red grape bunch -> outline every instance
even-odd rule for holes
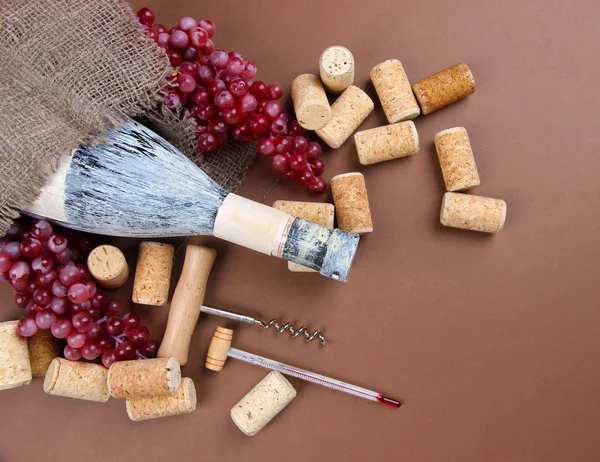
[[[48,329],[56,339],[66,339],[63,356],[70,360],[94,360],[101,356],[103,365],[108,368],[115,361],[156,357],[159,342],[151,339],[147,328],[140,325],[140,317],[131,313],[119,317],[123,309],[120,301],[114,298],[108,298],[105,293],[98,289],[89,272],[86,264],[76,264],[80,258],[84,261],[92,247],[91,241],[73,234],[68,239],[45,220],[36,220],[29,227],[22,223],[13,225],[4,238],[0,238],[0,280],[6,280],[13,287],[15,304],[29,314],[18,323],[17,330],[22,337],[30,337],[40,329]]]
[[[230,137],[247,145],[259,139],[257,147],[259,153],[272,157],[271,163],[274,169],[280,171],[285,179],[297,182],[317,194],[325,191],[327,184],[321,176],[326,164],[320,159],[321,149],[318,143],[309,141],[304,135],[305,131],[285,113],[279,100],[283,94],[283,87],[278,84],[268,85],[261,81],[254,81],[258,69],[253,63],[244,59],[240,53],[216,50],[211,38],[217,29],[211,21],[203,20],[198,23],[191,17],[182,17],[177,26],[168,31],[162,24],[154,24],[155,14],[147,8],[142,8],[136,16],[147,34],[166,51],[175,70],[169,79],[169,85],[165,88],[163,104],[170,109],[185,108],[194,118],[197,124],[198,148],[200,152],[208,153],[225,144]]]

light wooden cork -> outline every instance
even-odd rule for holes
[[[296,395],[296,391],[287,379],[280,373],[276,371],[272,371],[263,379],[250,391],[231,409],[230,414],[233,421],[240,430],[248,436],[254,436],[261,430],[294,399]]]
[[[31,366],[32,377],[40,377],[45,375],[51,362],[54,358],[59,357],[61,352],[58,341],[49,330],[45,330],[39,329],[33,336],[28,338],[29,357]]]
[[[319,64],[321,80],[328,92],[335,94],[340,94],[354,83],[354,58],[350,50],[342,46],[332,46],[324,50],[320,57]]]
[[[379,98],[389,123],[394,123],[407,120],[411,120],[419,116],[420,112],[419,106],[412,91],[411,86],[403,66],[399,60],[395,59],[391,59],[374,66],[370,72],[370,76]]]
[[[423,115],[429,114],[453,103],[473,93],[476,88],[475,81],[471,71],[465,63],[459,63],[414,84],[413,89],[415,95],[419,103]]]
[[[466,129],[462,127],[457,127],[445,130],[436,134],[434,141],[440,165],[447,191],[453,192],[469,190],[476,186],[480,185],[480,180],[468,134]]]
[[[446,192],[443,198],[440,215],[440,223],[445,226],[489,233],[497,233],[502,230],[506,219],[507,206],[504,200],[451,192]]]
[[[331,187],[336,213],[338,227],[343,230],[351,233],[360,234],[365,234],[373,231],[373,226],[364,176],[361,173],[355,172],[335,176],[331,180]]]
[[[110,395],[114,398],[134,398],[148,396],[172,395],[179,389],[181,381],[181,372],[180,365],[175,357],[169,358],[159,358],[143,360],[137,360],[114,362],[108,371],[107,384]]]
[[[0,390],[3,390],[18,387],[30,383],[32,379],[32,373],[30,364],[28,347],[26,338],[20,337],[17,332],[17,327],[19,320],[0,323]]]
[[[339,148],[347,140],[374,109],[374,104],[370,97],[361,89],[351,84],[331,106],[332,116],[328,123],[323,127],[314,131],[318,136],[331,147],[335,149]]]
[[[295,216],[329,228],[333,230],[335,209],[334,204],[313,202],[291,201],[284,201],[280,200],[274,202],[273,207]],[[288,262],[288,269],[293,272],[316,272],[315,270],[293,262]]]
[[[162,243],[148,241],[140,243],[137,263],[134,281],[132,299],[134,303],[149,305],[163,306],[167,303],[173,262],[174,250],[173,245]]]
[[[139,421],[178,415],[192,412],[196,409],[197,399],[196,391],[194,383],[191,378],[182,378],[180,387],[174,394],[170,395],[130,398],[126,400],[126,407],[129,418],[134,421]]]
[[[53,395],[99,402],[105,402],[109,400],[110,396],[107,386],[107,376],[108,370],[104,367],[100,365],[78,361],[71,361],[61,358],[55,358],[50,364],[45,376],[44,383],[44,391],[49,394]]]
[[[308,130],[314,130],[323,127],[330,120],[332,113],[324,88],[319,78],[312,74],[302,74],[294,79],[291,86],[291,95],[295,113],[298,123],[304,128]]]
[[[407,121],[362,131],[355,134],[354,138],[359,161],[363,166],[416,154],[419,150],[419,139],[415,124],[411,121]]]
[[[109,245],[102,245],[93,249],[89,255],[87,260],[88,268],[91,274],[95,279],[98,284],[107,289],[117,289],[125,284],[129,276],[129,268],[123,252],[115,246]]]

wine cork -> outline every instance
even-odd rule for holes
[[[497,199],[451,192],[446,192],[443,198],[441,209],[440,218],[441,224],[445,226],[489,233],[499,233],[503,228],[506,217],[507,206],[505,201]]]
[[[312,202],[292,201],[284,201],[280,200],[274,202],[273,207],[295,216],[332,229],[334,224],[334,213],[335,209],[333,204]],[[288,262],[288,269],[293,272],[316,272],[315,270],[293,262]]]
[[[453,103],[471,94],[475,91],[476,87],[473,75],[468,67],[465,63],[459,63],[416,83],[412,87],[420,106],[423,115],[429,114]]]
[[[304,128],[308,130],[314,130],[322,127],[330,120],[332,112],[322,84],[318,77],[312,74],[302,74],[293,80],[291,88],[291,95],[295,113],[298,123]]]
[[[400,61],[396,59],[391,59],[374,66],[370,72],[370,76],[382,105],[386,116],[390,124],[407,120],[411,120],[419,116],[420,109],[412,90],[408,78]]]
[[[233,330],[219,326],[215,331],[208,350],[205,362],[205,368],[218,372],[222,370],[227,360],[227,354],[232,342]]]
[[[354,135],[355,143],[358,155],[359,161],[363,166],[416,154],[420,150],[418,134],[414,122],[410,121],[406,121],[398,123],[379,127],[359,132]]]
[[[254,436],[261,430],[295,398],[296,394],[296,390],[282,374],[276,371],[272,371],[264,378],[232,408],[230,414],[233,421],[240,430],[248,436]]]
[[[49,330],[44,330],[40,329],[33,336],[28,338],[28,345],[32,376],[35,377],[40,377],[45,375],[51,362],[54,358],[59,357],[61,352],[58,341]]]
[[[191,378],[183,378],[179,388],[174,394],[170,395],[155,396],[132,398],[126,399],[126,407],[129,418],[134,421],[139,421],[178,415],[192,412],[196,409],[197,399],[196,391],[194,383]]]
[[[439,161],[447,191],[465,191],[481,184],[472,150],[468,134],[466,129],[462,127],[456,127],[438,132],[434,140]]]
[[[109,400],[110,396],[107,386],[107,376],[108,370],[101,365],[76,361],[71,361],[61,358],[55,358],[50,364],[46,373],[43,386],[46,393],[53,395],[99,402],[105,402]]]
[[[110,245],[102,245],[93,249],[89,255],[87,261],[89,270],[91,274],[95,279],[98,284],[107,289],[117,289],[125,284],[129,276],[129,268],[126,260],[121,250],[114,246]]]
[[[142,242],[139,247],[139,251],[134,281],[132,299],[134,303],[149,305],[163,306],[167,303],[169,291],[170,282],[174,251],[174,247],[169,244],[154,242]]]
[[[17,320],[0,323],[0,390],[13,388],[28,384],[32,379],[32,373],[30,364],[28,347],[26,338],[20,337],[17,332],[17,326],[20,321]]]
[[[354,83],[354,58],[351,52],[347,48],[340,46],[332,46],[323,51],[319,60],[320,74],[321,80],[327,90],[334,94],[339,94]]]
[[[181,368],[175,357],[114,362],[108,371],[107,384],[110,395],[115,398],[134,398],[148,396],[172,395],[179,389],[181,380]]]
[[[338,227],[345,231],[358,234],[365,234],[373,231],[373,227],[364,177],[361,173],[355,172],[335,176],[331,180],[331,186],[336,212]]]
[[[320,129],[315,130],[315,133],[332,148],[337,149],[349,138],[365,119],[374,110],[374,104],[370,97],[361,89],[351,84],[331,106],[332,116],[328,123]]]

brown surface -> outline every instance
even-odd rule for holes
[[[0,392],[0,461],[134,461],[285,461],[548,462],[597,462],[600,458],[597,438],[600,425],[600,295],[598,281],[600,220],[598,123],[600,58],[597,0],[583,0],[569,5],[558,1],[450,2],[437,1],[305,2],[240,1],[201,2],[148,2],[169,26],[182,14],[209,17],[218,23],[217,44],[227,49],[236,49],[256,62],[261,77],[287,85],[298,73],[318,71],[318,56],[328,45],[343,44],[356,58],[356,83],[376,99],[368,74],[373,65],[394,56],[402,61],[412,82],[462,60],[472,68],[478,88],[475,94],[436,113],[415,120],[421,139],[421,152],[408,158],[365,167],[359,166],[351,139],[336,153],[326,152],[327,176],[360,169],[368,181],[375,232],[362,238],[349,282],[343,285],[314,274],[290,273],[285,262],[209,238],[195,239],[218,250],[207,293],[206,304],[323,327],[331,347],[284,337],[250,326],[237,326],[233,345],[402,398],[406,404],[397,411],[290,378],[299,395],[293,404],[255,438],[246,438],[230,420],[229,410],[267,371],[232,360],[217,374],[203,368],[208,342],[220,321],[201,315],[184,375],[197,382],[198,410],[188,415],[139,423],[129,421],[120,399],[101,404],[46,395],[38,378],[27,386]],[[505,229],[496,236],[445,228],[439,222],[439,207],[444,188],[433,143],[434,133],[452,126],[465,126],[477,151],[477,166],[485,181],[475,193],[506,199],[510,209]],[[259,201],[273,184],[275,174],[263,158],[252,170],[240,194]],[[154,335],[160,334],[167,320],[166,307],[136,307]],[[302,188],[280,184],[265,201],[308,199]],[[362,129],[386,123],[378,103]],[[19,311],[3,304],[1,322]],[[181,270],[182,250],[173,271],[173,282]],[[135,244],[126,255],[135,263]],[[1,288],[4,300],[10,300],[6,285]]]

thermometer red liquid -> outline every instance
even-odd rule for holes
[[[292,366],[233,348],[228,349],[227,356],[234,358],[269,369],[310,382],[350,394],[382,404],[389,407],[397,408],[401,406],[401,402],[397,400],[387,397],[382,394],[360,387]]]

